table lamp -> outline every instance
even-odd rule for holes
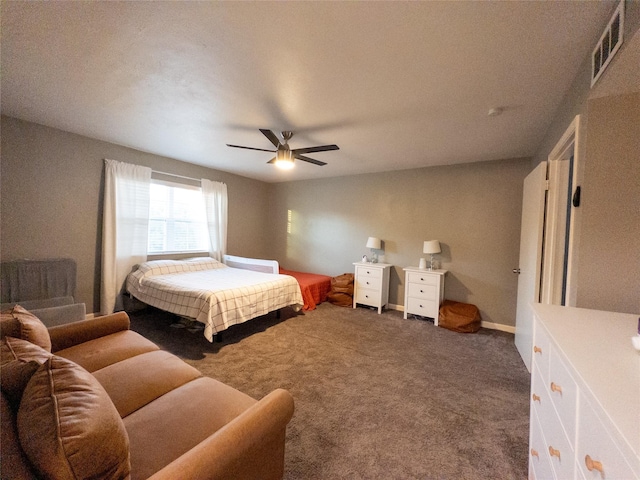
[[[425,241],[423,248],[423,253],[430,254],[430,261],[429,270],[433,270],[434,260],[433,258],[434,254],[440,253],[441,249],[440,244],[438,240],[431,240],[429,241]]]
[[[381,248],[381,241],[379,238],[373,237],[369,237],[367,242],[366,247],[371,249],[371,263],[377,263],[377,254],[373,250],[377,250]]]

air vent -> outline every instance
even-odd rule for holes
[[[593,86],[600,77],[612,59],[619,49],[623,41],[624,21],[624,0],[621,0],[599,41],[592,54],[592,65],[591,86]]]

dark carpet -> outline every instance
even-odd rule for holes
[[[274,313],[231,328],[224,332],[220,343],[209,343],[198,329],[175,328],[176,317],[150,308],[131,314],[132,328],[208,375],[258,399],[278,387],[288,389],[295,399],[296,409],[287,431],[285,479],[523,479],[527,477],[529,408],[529,375],[514,346],[512,334],[483,328],[476,334],[453,333],[422,319],[402,319],[402,312],[388,311],[379,316],[375,310],[343,308],[324,303],[314,311],[297,314],[285,308],[279,320]]]

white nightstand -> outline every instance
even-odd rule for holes
[[[355,267],[354,291],[353,302],[353,308],[356,308],[357,303],[378,308],[379,315],[383,307],[388,303],[390,270],[393,265],[384,263],[378,263],[356,262]]]
[[[408,267],[403,269],[405,273],[404,317],[406,320],[409,314],[414,314],[435,319],[433,324],[438,325],[439,309],[440,305],[444,299],[444,281],[447,270],[428,270],[415,267]]]

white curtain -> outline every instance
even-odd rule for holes
[[[103,222],[101,295],[101,313],[106,314],[123,309],[122,296],[125,280],[133,265],[146,261],[147,251],[151,172],[150,168],[105,159],[105,180]]]
[[[227,212],[228,208],[227,195],[227,185],[220,182],[215,182],[205,179],[201,179],[201,187],[205,204],[209,236],[210,241],[209,252],[211,257],[222,262],[222,257],[226,254],[227,240]]]

